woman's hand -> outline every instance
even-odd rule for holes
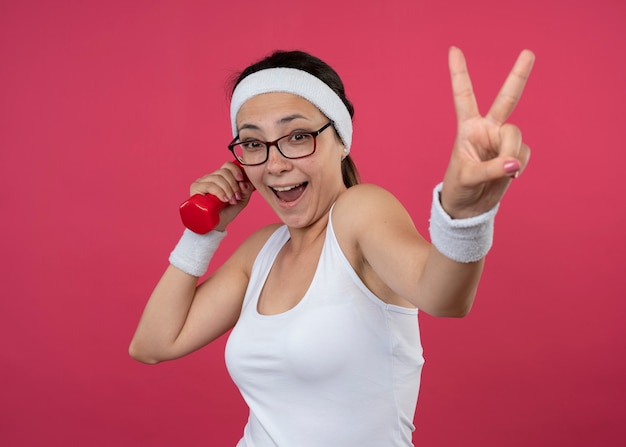
[[[223,208],[220,212],[220,224],[214,229],[218,231],[223,231],[227,226],[247,204],[254,189],[251,183],[247,180],[243,168],[232,162],[226,162],[221,168],[196,180],[190,187],[190,195],[201,194],[205,195],[208,194],[215,196],[228,205]]]
[[[451,47],[449,54],[449,64],[455,109],[457,118],[457,134],[451,159],[445,175],[441,199],[443,207],[452,218],[465,218],[481,214],[493,208],[502,198],[512,179],[516,177],[526,168],[530,155],[530,149],[522,140],[521,131],[515,126],[506,122],[519,100],[532,68],[535,54],[528,50],[522,51],[488,112],[484,117],[480,115],[463,53],[457,48]]]

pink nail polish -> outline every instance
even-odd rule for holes
[[[505,172],[509,174],[513,174],[519,171],[520,167],[520,163],[516,160],[514,161],[510,161],[504,164],[504,168]]]

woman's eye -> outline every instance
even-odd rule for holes
[[[295,143],[302,143],[308,141],[312,138],[310,134],[306,133],[295,133],[291,135],[290,142]]]
[[[262,143],[261,142],[252,140],[254,141],[248,141],[240,143],[240,144],[244,149],[249,150],[253,150],[258,149],[262,147]]]

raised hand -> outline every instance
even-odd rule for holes
[[[506,122],[519,101],[534,62],[534,54],[528,50],[522,51],[485,117],[480,115],[463,53],[458,48],[452,47],[449,52],[449,64],[454,102],[457,119],[457,134],[450,162],[445,175],[441,199],[443,207],[452,218],[471,217],[485,212],[493,208],[502,198],[512,179],[518,176],[527,165],[530,155],[530,149],[522,140],[521,131],[515,126]]]
[[[214,196],[224,204],[219,207],[219,224],[214,228],[219,231],[223,231],[226,227],[247,204],[249,200],[254,188],[245,175],[241,167],[232,162],[227,162],[219,169],[196,180],[190,187],[190,193],[192,197],[196,194],[210,195]]]

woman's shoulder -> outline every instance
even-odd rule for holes
[[[274,233],[282,227],[284,227],[284,225],[280,223],[274,223],[262,227],[253,232],[244,242],[242,245],[247,245],[251,247],[258,247],[258,251],[269,239]]]
[[[246,269],[249,269],[263,247],[274,233],[284,225],[278,223],[266,225],[255,231],[240,244],[236,250],[233,256],[235,259],[239,259],[240,262],[247,266]]]
[[[332,212],[332,225],[338,237],[345,240],[351,240],[356,244],[363,237],[371,237],[372,231],[379,232],[405,224],[410,218],[405,208],[393,194],[384,188],[373,184],[359,184],[348,189],[338,198]]]
[[[337,216],[346,215],[355,218],[371,218],[385,212],[391,212],[394,210],[405,209],[394,195],[383,187],[373,184],[358,184],[347,189],[337,200],[333,209],[333,221]]]

